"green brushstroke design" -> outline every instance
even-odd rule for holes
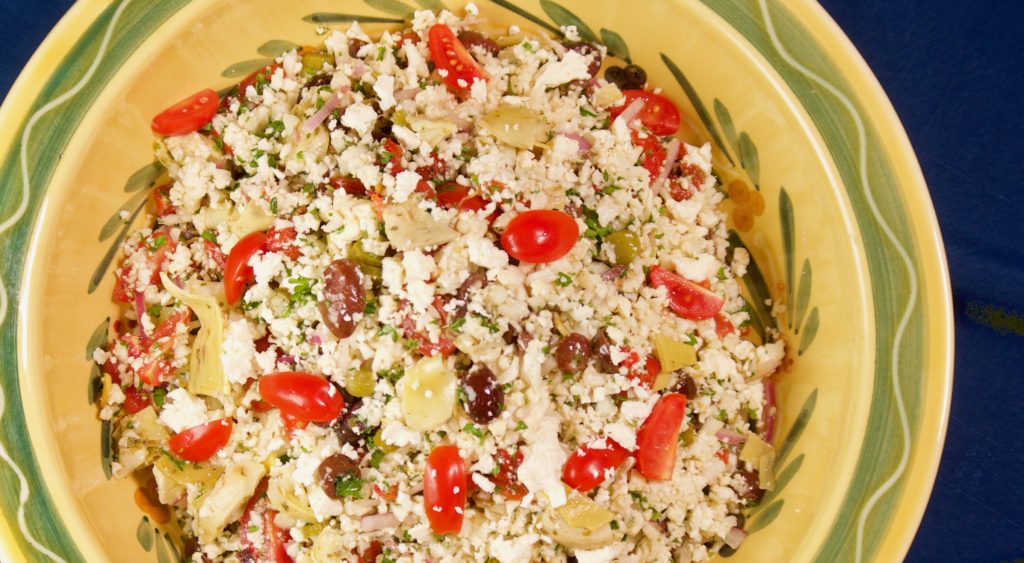
[[[364,0],[365,4],[380,11],[385,12],[403,18],[403,20],[410,20],[416,9],[397,0]]]
[[[630,56],[628,47],[623,38],[617,33],[606,28],[601,28],[600,32],[601,40],[607,48],[609,54],[630,63],[632,62]]]
[[[127,221],[121,218],[122,212],[129,212],[141,203],[151,193],[148,191],[138,191],[130,200],[126,202],[108,218],[107,222],[102,226],[99,235],[98,240],[102,242],[111,236],[117,231],[118,227],[123,227]]]
[[[706,107],[700,99],[692,85],[679,68],[665,53],[660,53],[661,58],[670,71],[677,82],[684,91],[704,125],[715,142],[731,164],[735,164],[724,143],[720,134],[714,124]]]
[[[809,304],[811,291],[812,279],[812,268],[808,259],[805,259],[801,271],[799,286],[797,292],[794,322],[795,326],[795,333],[799,334]]]
[[[118,235],[114,240],[106,253],[98,265],[90,279],[87,292],[91,294],[98,286],[107,272],[111,263],[116,255],[121,244],[127,236],[131,225],[144,207],[144,200],[138,206],[127,221]]]
[[[803,355],[812,343],[817,333],[819,326],[819,316],[818,309],[816,306],[811,312],[806,324],[804,328],[804,332],[801,336],[800,342],[798,350],[798,355]]]
[[[784,504],[784,500],[780,499],[771,503],[756,516],[749,525],[746,530],[748,534],[756,532],[766,527],[774,521],[779,515]]]
[[[143,516],[136,530],[136,538],[145,551],[150,551],[153,547],[154,540],[153,527],[148,517],[149,516]]]
[[[221,77],[230,78],[244,77],[273,63],[273,59],[267,58],[251,59],[233,64],[227,67],[221,72]]]
[[[506,0],[490,0],[491,2],[524,18],[558,35],[561,35],[561,30],[542,19]]]
[[[144,166],[131,175],[125,184],[124,191],[129,193],[153,186],[166,169],[161,163],[155,161]]]
[[[800,412],[783,441],[781,447],[777,450],[776,463],[777,466],[781,465],[803,433],[815,410],[817,401],[818,390],[816,387],[805,400]]]
[[[756,190],[760,190],[759,173],[760,175],[759,157],[757,149],[750,136],[744,131],[739,134],[738,143],[738,150],[742,166],[749,176]]]
[[[795,259],[795,222],[792,202],[784,186],[780,191],[779,202],[779,208],[784,255],[786,267],[786,280],[787,304],[793,304],[794,267]],[[788,325],[791,329],[793,325],[793,316],[788,314]]]
[[[581,39],[588,42],[598,42],[597,36],[590,27],[585,24],[582,20],[571,11],[557,3],[550,0],[541,0],[540,5],[549,18],[561,27],[575,26]]]
[[[300,48],[300,45],[287,40],[277,39],[273,39],[264,43],[257,48],[257,53],[265,57],[275,58],[291,50]]]
[[[404,19],[398,19],[379,16],[370,16],[355,14],[328,12],[314,12],[303,17],[302,20],[308,23],[319,24],[333,24],[357,22],[364,23],[403,23]]]

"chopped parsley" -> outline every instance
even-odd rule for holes
[[[482,314],[476,313],[471,313],[476,317],[477,317],[481,325],[488,329],[492,333],[496,333],[500,331],[500,329],[496,321]]]
[[[559,272],[556,278],[555,283],[558,287],[566,287],[572,284],[573,278],[567,274],[563,272]]]
[[[165,402],[166,393],[166,389],[162,387],[157,387],[153,390],[152,395],[153,402],[158,408],[162,408]]]
[[[580,115],[586,117],[595,117],[598,115],[597,114],[590,111],[585,107],[581,106],[579,110]]]
[[[270,204],[270,209],[272,213],[276,215],[278,212],[279,207],[277,198],[275,197],[271,199]]]
[[[456,332],[462,331],[461,330],[464,325],[466,321],[466,317],[461,317],[451,322],[448,328],[453,331]]]
[[[340,475],[335,478],[335,492],[337,497],[348,497],[358,499],[364,498],[362,494],[363,482],[354,472],[347,472]]]
[[[215,244],[216,244],[217,240],[217,236],[215,232],[211,230],[206,230],[200,235],[203,239]]]
[[[463,428],[463,430],[475,436],[480,440],[481,444],[485,441],[485,433],[482,429],[471,423],[467,423]]]
[[[291,306],[301,305],[307,303],[315,297],[312,288],[312,279],[299,276],[297,277],[289,278],[289,282],[293,285],[292,293],[289,300]]]
[[[389,325],[385,324],[378,330],[377,335],[378,337],[390,335],[393,341],[398,342],[398,334],[395,328]]]
[[[516,432],[517,431],[522,431],[527,429],[528,427],[524,421],[519,421],[515,427]]]
[[[154,237],[148,244],[149,249],[154,252],[161,248],[167,244],[168,240],[166,235],[161,234]]]
[[[608,227],[602,227],[596,211],[588,207],[584,206],[582,209],[583,216],[587,229],[584,233],[585,236],[599,241],[611,233],[612,229]]]
[[[377,300],[372,299],[367,301],[364,307],[364,315],[368,315],[367,316],[376,314],[379,308],[379,304]]]

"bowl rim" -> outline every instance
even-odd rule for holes
[[[921,296],[922,303],[931,298],[928,341],[938,345],[943,354],[930,356],[927,373],[929,385],[939,384],[937,395],[941,400],[929,418],[923,413],[914,448],[918,454],[913,465],[904,476],[908,483],[897,504],[909,517],[895,524],[884,536],[885,543],[875,554],[887,553],[900,559],[908,552],[926,508],[937,473],[947,429],[953,380],[954,328],[948,264],[937,219],[920,166],[906,132],[883,88],[853,44],[824,8],[812,0],[780,0],[780,4],[786,8],[812,33],[836,64],[844,69],[844,77],[857,86],[857,99],[863,106],[868,121],[886,133],[883,144],[895,170],[909,180],[901,183],[901,195],[905,198],[906,208],[917,216],[912,229],[922,266],[920,274],[939,274],[929,278],[928,293]],[[73,5],[48,34],[22,70],[6,95],[0,110],[0,155],[8,155],[16,145],[32,106],[77,40],[112,5],[101,0],[80,0]],[[17,517],[0,509],[0,559],[14,561],[27,559],[18,546],[24,539],[24,514],[19,509]],[[8,297],[8,288],[21,286],[10,281],[0,297],[0,321],[14,323],[15,319],[7,314],[16,309],[20,294]],[[0,237],[13,225],[29,205],[26,198],[12,217],[1,217]],[[28,497],[24,483],[19,485],[19,497]],[[25,400],[19,395],[9,396],[6,402]],[[915,484],[914,494],[909,494],[911,481]],[[0,388],[0,410],[4,403]],[[29,225],[28,231],[35,231],[35,225]]]

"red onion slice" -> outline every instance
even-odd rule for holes
[[[762,417],[764,424],[764,428],[762,432],[762,438],[766,443],[771,444],[773,439],[777,421],[777,404],[775,385],[771,379],[764,379],[763,385],[765,400],[765,404],[763,408]]]
[[[579,134],[573,133],[563,133],[561,132],[556,134],[576,142],[578,146],[578,151],[582,153],[588,152],[592,148],[592,144],[583,136]]]
[[[738,549],[748,534],[742,529],[734,526],[726,535],[724,538],[724,542],[732,549]]]
[[[366,65],[359,61],[356,61],[353,65],[352,70],[349,76],[355,77],[359,77],[366,73],[369,69]]]
[[[137,317],[137,324],[139,335],[144,345],[148,345],[148,338],[143,325],[143,317],[145,313],[145,308],[144,293],[136,290],[134,298],[135,309]]]
[[[731,430],[723,428],[716,433],[716,437],[723,442],[732,445],[739,445],[746,441],[746,437],[743,435]]]
[[[603,280],[610,283],[615,281],[619,279],[626,270],[626,265],[617,265],[604,272],[601,276]]]
[[[407,88],[405,89],[399,90],[394,93],[395,100],[402,101],[413,100],[420,91],[420,88]]]
[[[644,103],[642,99],[635,99],[616,119],[616,121],[620,121],[628,127],[634,118],[636,118],[640,111],[643,109]]]
[[[376,514],[363,516],[360,521],[360,529],[364,532],[371,532],[384,529],[397,527],[400,521],[394,514],[390,513]]]
[[[657,178],[654,182],[654,185],[660,185],[667,179],[680,154],[681,142],[677,139],[673,139],[668,145],[666,149],[666,157],[661,170]]]
[[[324,122],[331,113],[340,103],[340,98],[335,92],[318,111],[314,115],[309,118],[300,126],[300,130],[305,133],[311,132],[322,123]]]

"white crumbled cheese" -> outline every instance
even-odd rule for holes
[[[378,116],[374,109],[368,105],[360,103],[354,103],[347,108],[342,116],[341,121],[342,125],[355,130],[361,135],[368,133],[376,120]]]
[[[161,409],[159,417],[160,421],[175,433],[204,424],[209,421],[205,403],[201,397],[191,395],[183,388],[176,388],[167,393],[164,405]]]
[[[92,360],[121,385],[104,384],[98,414],[115,427],[118,478],[149,468],[154,447],[175,433],[226,416],[234,421],[229,440],[200,467],[245,478],[181,485],[162,457],[154,471],[159,498],[170,507],[184,533],[201,538],[200,552],[211,561],[237,561],[245,544],[237,522],[256,485],[266,477],[267,494],[256,510],[272,509],[293,560],[344,560],[376,541],[385,542],[397,561],[564,561],[572,556],[582,563],[709,559],[749,502],[739,497],[746,465],[732,450],[722,462],[719,429],[744,434],[763,429],[765,379],[784,365],[786,351],[777,331],[769,329],[761,345],[722,330],[724,321],[741,328],[749,319],[738,280],[752,265],[745,249],[728,249],[728,224],[713,174],[711,144],[683,145],[670,181],[687,195],[678,202],[669,182],[653,186],[640,143],[669,143],[645,129],[641,120],[611,119],[626,104],[618,87],[588,73],[593,57],[545,37],[525,36],[496,55],[479,46],[469,49],[487,79],[457,80],[430,57],[429,30],[440,22],[459,34],[490,18],[490,8],[468,4],[462,12],[416,10],[407,27],[372,36],[356,23],[336,32],[320,28],[328,60],[310,77],[297,50],[282,54],[269,76],[224,101],[208,130],[157,140],[154,154],[167,169],[170,211],[125,238],[117,297],[127,301],[112,343],[91,352]],[[554,508],[568,502],[561,470],[571,454],[581,447],[638,449],[637,435],[664,391],[654,392],[642,375],[659,333],[692,343],[698,360],[668,377],[672,389],[685,374],[701,392],[687,400],[686,424],[695,439],[677,448],[671,480],[645,480],[633,458],[605,471],[589,498],[614,514],[619,526],[608,544],[579,550],[553,530]],[[438,444],[454,444],[464,460],[470,496],[462,532],[439,541],[432,533],[423,496],[426,459]],[[516,215],[538,209],[568,212],[581,231],[566,255],[542,264],[513,259],[502,239]],[[438,392],[423,381],[406,387],[402,380],[428,355],[438,355],[459,380],[459,406],[444,404],[443,422],[420,432],[406,423],[400,387],[435,402]],[[267,378],[279,372],[304,372],[323,378],[325,406],[344,388],[356,395],[331,422],[309,422],[268,394]],[[707,287],[724,302],[716,318],[693,320],[671,314],[667,289],[651,287],[647,273],[654,265]],[[570,332],[591,340],[602,330],[611,343],[606,354],[610,367],[592,357],[577,373],[563,374],[555,353]],[[537,144],[528,151],[508,144],[525,123],[507,123],[501,135],[481,134],[481,117],[512,106],[539,117]],[[268,238],[248,259],[240,300],[225,304],[224,263],[243,238],[259,231]],[[503,391],[503,403],[482,423],[477,402],[483,395],[464,378],[486,371],[482,378]],[[593,230],[635,234],[641,250],[624,269],[615,265],[624,258]],[[128,417],[129,386],[152,393],[154,377],[167,392],[162,404]],[[171,295],[160,274],[218,304],[221,320]],[[222,368],[201,374],[216,388],[194,396],[186,389],[203,362]],[[331,499],[329,471],[350,469],[343,499]],[[358,266],[359,276],[325,279],[325,270],[343,259]],[[333,98],[337,105],[315,128],[303,127]],[[245,540],[264,545],[263,532],[250,525]],[[777,316],[788,304],[769,300],[764,306]],[[575,42],[581,29],[565,25],[563,36]]]

